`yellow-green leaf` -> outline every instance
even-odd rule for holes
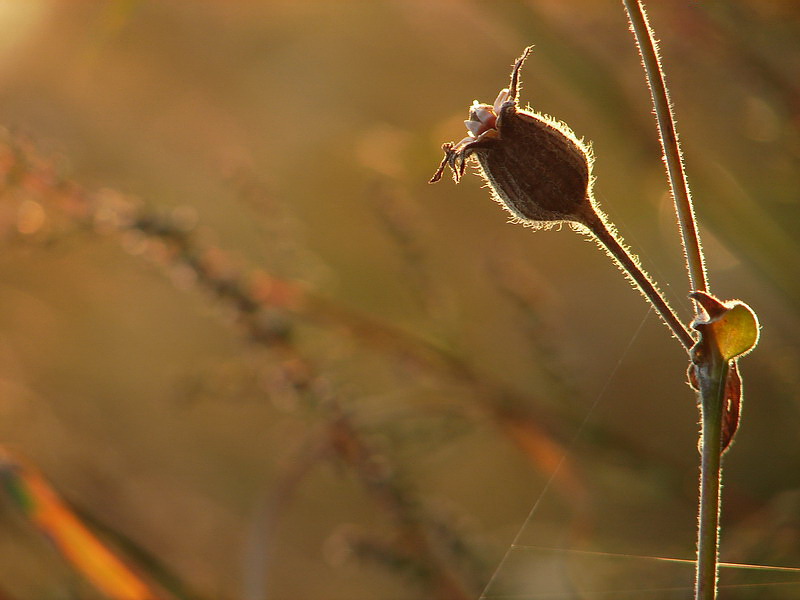
[[[691,296],[700,303],[709,315],[709,320],[695,322],[694,328],[703,333],[706,328],[710,328],[713,333],[717,348],[723,358],[727,360],[732,360],[745,354],[754,348],[758,341],[760,332],[760,326],[756,315],[748,305],[738,300],[723,302],[704,292],[695,292]]]

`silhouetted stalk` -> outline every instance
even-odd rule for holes
[[[730,363],[715,352],[705,352],[700,355],[696,368],[700,394],[701,418],[701,463],[695,596],[695,600],[714,600],[717,595],[721,468],[721,439],[722,415],[725,399],[725,384]],[[668,92],[655,39],[641,0],[623,0],[642,60],[653,101],[663,153],[681,232],[691,290],[706,292],[708,288],[703,255],[696,226],[692,201],[686,177]]]
[[[623,0],[646,74],[654,106],[661,144],[681,233],[690,282],[690,288],[694,291],[707,291],[708,287],[703,256],[696,225],[694,211],[671,107],[671,103],[663,72],[656,42],[641,0]]]
[[[696,577],[695,600],[713,600],[716,596],[718,573],[719,525],[720,507],[722,441],[721,437],[722,419],[725,398],[725,383],[729,368],[728,361],[718,356],[712,359],[712,370],[705,384],[701,383],[701,465]]]

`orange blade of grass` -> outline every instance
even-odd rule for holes
[[[96,537],[89,530],[61,499],[40,474],[32,467],[12,458],[3,451],[0,455],[0,480],[5,491],[31,522],[54,543],[61,555],[94,586],[105,595],[116,600],[158,600],[158,596]]]

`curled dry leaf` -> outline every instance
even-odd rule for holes
[[[725,393],[722,418],[722,432],[721,453],[725,453],[730,446],[738,429],[741,415],[742,395],[742,385],[736,361],[732,361],[727,376],[725,386]],[[690,385],[696,390],[700,390],[695,369],[695,365],[691,364],[688,370],[688,377]]]
[[[742,400],[742,386],[737,364],[737,360],[752,350],[758,342],[760,328],[757,317],[749,306],[738,300],[724,302],[705,292],[698,291],[689,295],[701,305],[707,314],[707,319],[696,319],[693,326],[701,335],[692,353],[693,361],[689,368],[689,382],[695,389],[700,390],[700,379],[711,354],[717,354],[729,364],[724,386],[724,395],[722,409],[722,433],[721,452],[725,452],[730,445],[739,426]]]

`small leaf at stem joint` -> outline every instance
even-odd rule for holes
[[[705,292],[697,291],[689,295],[694,299],[704,308],[708,315],[708,320],[696,320],[693,324],[693,328],[699,331],[705,338],[705,333],[710,329],[716,342],[716,346],[722,358],[729,361],[746,354],[756,346],[759,338],[760,328],[758,320],[752,309],[746,304],[737,300],[723,302]]]

